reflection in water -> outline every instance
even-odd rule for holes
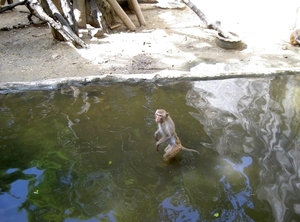
[[[272,207],[274,217],[276,221],[292,221],[300,213],[297,209],[300,203],[299,193],[299,165],[300,157],[299,146],[300,140],[299,135],[300,81],[299,77],[289,76],[291,77],[278,77],[274,79],[232,79],[220,81],[215,81],[195,82],[192,89],[187,93],[187,104],[197,109],[200,113],[191,113],[204,127],[212,141],[211,147],[218,151],[221,155],[236,159],[237,164],[245,152],[258,159],[260,167],[260,183],[257,193],[259,199],[268,201]]]
[[[241,160],[242,162],[236,165],[228,160],[225,159],[233,168],[236,171],[240,173],[244,180],[245,185],[244,189],[241,190],[236,192],[232,192],[232,188],[230,184],[231,183],[228,183],[225,176],[221,178],[220,182],[224,184],[225,190],[224,190],[227,195],[228,200],[229,200],[233,207],[232,213],[231,211],[230,213],[232,218],[239,221],[253,221],[247,214],[244,209],[254,209],[254,205],[252,201],[251,194],[252,196],[252,189],[250,185],[250,181],[247,175],[243,172],[245,168],[251,165],[253,160],[249,157],[242,157]]]
[[[252,79],[236,79],[196,82],[178,82],[171,84],[106,84],[80,87],[76,86],[67,87],[56,91],[30,91],[0,96],[0,221],[166,221],[300,221],[299,143],[300,78],[294,75],[278,78]],[[163,108],[170,112],[176,126],[176,131],[185,146],[200,151],[200,156],[182,152],[168,165],[162,161],[163,152],[156,152],[153,135],[156,130],[154,111],[159,108]]]
[[[20,209],[16,214],[15,208],[22,205],[26,200],[28,193],[27,187],[28,187],[30,183],[29,181],[34,182],[35,178],[39,178],[43,174],[43,170],[39,170],[35,167],[33,167],[23,171],[23,172],[16,168],[12,168],[7,170],[6,174],[1,173],[0,188],[0,201],[0,217],[1,221],[24,221],[24,218],[26,218],[26,211]],[[38,181],[36,181],[36,185],[38,185]],[[4,186],[4,181],[7,181]],[[7,183],[8,181],[12,183],[10,184]],[[6,187],[9,189],[2,189]]]

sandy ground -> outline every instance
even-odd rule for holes
[[[47,25],[36,26],[32,25],[24,28],[7,31],[0,31],[0,83],[40,81],[59,78],[67,78],[110,75],[123,76],[138,74],[157,75],[155,74],[170,75],[176,73],[182,75],[191,75],[201,77],[211,77],[220,75],[262,73],[270,73],[287,70],[300,71],[300,48],[292,46],[288,43],[291,30],[295,27],[297,19],[297,10],[300,4],[298,0],[290,0],[288,6],[284,0],[275,1],[267,0],[263,1],[255,0],[251,1],[229,0],[213,0],[209,1],[202,1],[198,6],[210,20],[220,20],[224,28],[238,34],[246,45],[244,50],[226,50],[217,46],[215,42],[216,31],[205,29],[201,20],[189,8],[177,9],[164,9],[152,4],[140,4],[141,8],[147,23],[147,26],[140,27],[135,15],[129,12],[129,16],[137,27],[137,31],[129,32],[124,25],[99,39],[92,38],[86,34],[81,37],[88,45],[88,49],[78,49],[67,43],[54,40]],[[0,14],[0,28],[26,23],[27,9],[19,5],[16,9]],[[161,0],[161,4],[167,2]]]

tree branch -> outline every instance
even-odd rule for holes
[[[221,25],[221,22],[217,21],[213,22],[210,22],[209,20],[201,10],[197,8],[197,6],[189,0],[182,0],[191,10],[195,12],[200,19],[206,24],[207,28],[216,30],[217,32],[225,38],[232,39],[236,39],[236,37],[232,35],[232,34],[227,31],[224,30]]]

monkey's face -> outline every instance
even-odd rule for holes
[[[156,123],[164,123],[164,122],[168,116],[168,114],[165,110],[161,109],[159,109],[155,112],[156,120],[155,118]]]
[[[163,115],[157,112],[155,114],[156,118],[156,120],[155,118],[156,123],[163,123]]]

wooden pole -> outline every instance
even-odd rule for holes
[[[132,4],[136,15],[141,26],[144,25],[146,25],[146,22],[142,13],[139,5],[137,0],[130,0]]]
[[[134,31],[136,30],[136,27],[135,26],[130,19],[123,10],[120,6],[116,0],[107,0],[116,13],[128,28],[129,30]]]

